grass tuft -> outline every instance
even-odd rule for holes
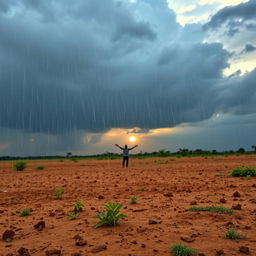
[[[39,170],[44,170],[46,168],[43,166],[37,166],[36,169]]]
[[[57,199],[61,199],[63,196],[63,188],[55,188],[54,190],[54,194],[53,194],[56,200]]]
[[[256,169],[252,167],[248,167],[250,166],[246,167],[237,167],[232,170],[230,174],[230,176],[235,177],[255,177],[256,175]]]
[[[137,204],[137,197],[135,196],[133,196],[129,199],[131,200],[130,203],[131,204]]]
[[[79,214],[77,213],[71,212],[67,215],[69,216],[71,220],[74,220],[78,218],[79,216]]]
[[[19,214],[19,216],[27,216],[31,214],[31,210],[29,209],[23,209],[25,210],[21,210]]]
[[[242,239],[246,238],[244,236],[235,232],[234,230],[230,229],[230,231],[229,229],[225,235],[225,238],[231,239],[233,240]]]
[[[225,208],[221,206],[214,206],[200,207],[194,206],[190,208],[185,211],[201,211],[214,212],[218,213],[231,214],[233,213],[233,210],[228,208]]]
[[[198,255],[196,249],[187,247],[184,245],[178,243],[173,245],[170,248],[170,252],[175,256],[194,256]]]

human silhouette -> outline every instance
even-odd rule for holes
[[[139,146],[137,145],[133,146],[135,147],[130,148],[129,149],[127,145],[124,146],[124,148],[119,146],[120,145],[116,144],[114,145],[116,146],[122,150],[123,150],[123,160],[122,164],[124,168],[125,166],[128,167],[129,159],[129,151]]]

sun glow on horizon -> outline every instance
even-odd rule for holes
[[[130,136],[129,139],[130,142],[135,142],[136,141],[136,137],[134,136]]]

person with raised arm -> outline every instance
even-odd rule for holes
[[[116,146],[122,150],[123,150],[123,160],[122,164],[124,168],[125,166],[128,167],[129,159],[129,151],[139,146],[137,145],[133,146],[135,147],[128,148],[127,144],[126,146],[125,144],[124,148],[119,146],[120,145],[116,144],[114,145]]]

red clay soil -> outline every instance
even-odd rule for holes
[[[246,255],[249,249],[250,255],[256,255],[256,178],[238,178],[226,177],[234,166],[256,166],[256,156],[247,156],[217,157],[131,159],[131,166],[127,169],[120,166],[122,160],[82,160],[75,162],[68,160],[62,162],[58,160],[46,161],[28,161],[28,168],[23,171],[13,171],[13,162],[0,162],[0,255],[33,255],[37,256],[52,255],[85,255],[152,256],[171,255],[169,248],[172,244],[181,243],[189,247],[196,248],[201,255],[211,256],[216,255]],[[120,221],[120,226],[112,227],[93,228],[97,221],[93,216],[103,209],[103,205],[108,202],[114,202],[124,203],[122,212],[129,217]],[[195,212],[183,211],[192,206],[222,206],[228,208],[236,207],[240,204],[242,210],[235,210],[233,214],[225,214],[206,212]],[[70,220],[67,214],[73,211],[73,204],[75,200],[80,200],[85,204],[77,220]],[[224,239],[224,235],[230,227],[247,238],[239,240]],[[53,189],[61,186],[64,190],[64,196],[62,200],[55,200],[53,196]],[[2,235],[6,230],[15,231],[13,239],[2,240]],[[18,216],[20,211],[28,208],[32,209],[31,215],[23,217]],[[129,204],[131,195],[137,196],[137,204]],[[35,170],[38,165],[46,166],[44,170]],[[233,196],[236,191],[238,197]],[[37,229],[33,226],[38,224]]]

